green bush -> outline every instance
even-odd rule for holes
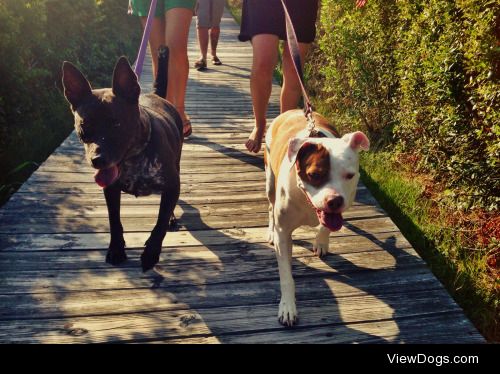
[[[243,0],[226,0],[226,4],[229,10],[235,19],[238,23],[241,23],[242,8]]]
[[[397,50],[398,72],[401,91],[401,105],[398,113],[395,134],[402,151],[417,153],[421,156],[420,166],[431,171],[448,185],[450,196],[456,195],[460,204],[465,208],[476,206],[492,210],[498,208],[500,185],[500,141],[499,106],[500,92],[497,77],[493,79],[494,62],[500,55],[491,49],[495,43],[495,13],[499,8],[496,1],[450,1],[437,0],[422,2],[400,2],[400,46]]]
[[[307,70],[311,76],[312,89],[341,123],[345,123],[354,128],[363,128],[369,132],[375,144],[382,144],[394,150],[414,155],[420,169],[431,174],[447,188],[447,196],[453,198],[459,207],[495,210],[500,206],[500,123],[499,119],[500,91],[498,82],[500,78],[500,49],[498,45],[500,5],[496,0],[370,0],[364,8],[356,10],[352,0],[324,0],[322,4],[319,32],[318,47]]]
[[[69,60],[81,67],[95,86],[109,86],[114,63],[120,55],[135,56],[141,34],[138,20],[127,16],[127,2],[122,0],[80,0],[76,1],[54,0],[0,0],[0,75],[2,79],[0,86],[0,205],[33,169],[33,164],[42,162],[72,130],[72,119],[61,90],[61,66],[63,60]]]
[[[373,135],[379,133],[386,127],[393,123],[397,80],[394,75],[395,63],[392,53],[395,41],[392,31],[396,22],[394,0],[384,1],[383,4],[376,1],[371,3],[370,12],[363,12],[364,16],[360,18],[360,11],[355,10],[353,0],[327,0],[322,3],[320,37],[318,42],[324,57],[324,63],[319,71],[323,76],[323,98],[340,122],[350,123],[354,127],[363,127]]]

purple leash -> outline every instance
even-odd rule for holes
[[[154,14],[156,9],[157,0],[152,0],[151,2],[150,9],[148,15],[147,20],[142,39],[138,54],[136,61],[134,65],[134,70],[139,80],[142,73],[143,65],[145,57],[146,50],[149,38],[151,32],[152,22],[154,18]]]

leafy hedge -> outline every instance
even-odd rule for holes
[[[119,55],[135,56],[141,32],[138,20],[127,16],[127,1],[121,0],[0,0],[0,7],[0,204],[33,168],[19,168],[31,162],[42,162],[72,130],[71,116],[61,91],[61,65],[63,60],[69,60],[81,67],[95,86],[109,86],[113,67]]]
[[[500,204],[500,43],[500,2],[492,0],[370,0],[364,8],[356,10],[352,0],[323,0],[317,49],[308,68],[311,88],[322,100],[341,122],[367,130],[375,141],[406,154],[420,170],[431,173],[446,189],[446,195],[463,208],[475,207],[491,211],[498,209]]]

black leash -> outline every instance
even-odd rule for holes
[[[281,0],[285,15],[286,25],[287,42],[289,47],[290,54],[292,58],[295,70],[299,79],[300,84],[304,101],[304,111],[307,121],[307,128],[310,137],[317,136],[318,132],[315,128],[315,122],[312,115],[314,110],[305,88],[300,52],[299,44],[293,24],[284,0]]]

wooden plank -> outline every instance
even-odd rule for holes
[[[226,262],[218,260],[163,261],[156,266],[154,271],[143,274],[140,268],[139,257],[132,253],[127,263],[127,267],[112,267],[84,268],[62,271],[56,270],[20,271],[5,271],[0,282],[0,294],[51,292],[61,292],[91,290],[138,288],[165,287],[187,285],[205,285],[217,283],[228,283],[253,281],[259,279],[277,279],[278,275],[277,264],[274,254],[270,248],[268,256],[263,256],[252,261],[236,256],[234,261]],[[324,274],[354,274],[365,271],[392,271],[396,269],[422,267],[424,263],[412,249],[401,249],[389,253],[385,251],[377,251],[337,255],[333,253],[323,259],[312,256],[296,257],[292,264],[294,275],[318,276]]]
[[[21,251],[33,248],[40,250],[86,249],[107,248],[109,239],[109,233],[63,233],[59,234],[18,234],[14,235],[0,234],[0,250]],[[243,245],[256,242],[265,242],[267,237],[267,227],[226,229],[214,230],[207,226],[205,230],[186,232],[188,231],[169,232],[163,243],[163,247],[224,244],[231,245]],[[376,218],[372,219],[363,219],[347,223],[341,230],[331,233],[331,237],[372,233],[397,232],[397,228],[389,218]],[[141,248],[149,236],[149,232],[130,231],[124,233],[124,238],[129,248],[137,247]],[[294,239],[310,239],[316,236],[316,228],[301,227],[294,232]]]
[[[16,218],[15,222],[4,219],[9,223],[2,223],[0,227],[0,234],[27,234],[86,233],[109,232],[108,217],[94,217],[85,216],[69,218],[38,217],[26,219],[22,218]],[[213,214],[201,216],[197,214],[189,214],[178,215],[177,230],[182,231],[186,230],[195,231],[204,230],[208,228],[216,230],[236,228],[255,227],[267,227],[268,223],[267,218],[260,213],[255,213],[246,213],[236,221],[232,220],[230,214]],[[136,231],[148,232],[153,229],[157,220],[156,216],[136,217],[126,217],[121,219],[122,224],[125,232]],[[386,217],[385,213],[375,213],[371,211],[366,211],[351,217],[345,217],[349,222],[353,222],[366,218],[374,219]]]
[[[81,199],[82,203],[85,203],[85,199],[99,200],[103,195],[102,189],[96,186],[88,185],[80,185],[86,189],[80,191],[69,186],[64,186],[61,188],[52,188],[49,185],[43,186],[37,190],[33,187],[27,188],[17,192],[2,209],[7,209],[19,203],[22,207],[23,202],[32,202],[42,204],[53,199],[62,199],[62,202],[72,199]],[[219,184],[215,183],[197,183],[183,184],[181,194],[190,193],[186,196],[183,196],[179,204],[187,203],[192,198],[206,197],[203,203],[207,203],[212,199],[220,198],[220,189],[224,186],[223,182]],[[265,192],[262,184],[246,183],[235,182],[224,187],[224,191],[231,197],[231,193],[257,193],[265,199]],[[355,200],[353,205],[360,204],[374,206],[379,205],[365,186],[360,185],[357,190]],[[138,202],[143,205],[146,202],[159,201],[159,195],[144,196],[139,198],[128,194],[122,193],[122,203],[133,202]]]
[[[102,189],[95,184],[89,183],[73,184],[61,182],[57,184],[48,183],[30,184],[25,183],[16,194],[20,194],[11,199],[19,198],[20,199],[31,194],[40,194],[46,196],[54,194],[75,195],[91,194],[96,195],[103,195]],[[206,196],[206,194],[215,191],[221,191],[221,183],[212,182],[202,183],[197,181],[192,183],[181,183],[181,200],[184,194],[193,194],[196,196]],[[245,181],[236,181],[227,185],[224,191],[231,193],[254,191],[260,191],[264,194],[265,185],[263,181],[256,183]],[[147,197],[140,197],[141,201]],[[209,195],[207,199],[211,197]]]
[[[151,342],[173,344],[264,344],[308,344],[312,342],[319,344],[397,344],[405,343],[414,344],[479,344],[485,341],[467,319],[463,318],[463,313],[457,311],[443,314],[417,316],[412,318],[397,320],[397,326],[390,320],[362,323],[333,325],[291,330],[284,329],[244,334],[234,334],[170,339],[166,340],[142,339],[141,342]],[[443,326],[450,326],[444,329]]]
[[[43,182],[60,183],[60,182],[67,183],[88,183],[95,184],[91,174],[66,172],[50,173],[39,171],[30,178],[30,184],[34,184]],[[224,174],[224,182],[239,181],[265,181],[265,175],[260,171],[249,171],[245,172],[237,172]],[[221,178],[220,175],[214,174],[185,174],[181,176],[181,181],[185,183],[194,182],[221,182]]]
[[[66,190],[56,189],[50,194],[39,191],[19,193],[8,202],[0,212],[0,217],[6,217],[23,213],[23,209],[30,209],[31,216],[37,210],[63,212],[66,205],[81,211],[94,209],[96,207],[106,207],[102,190],[96,186],[88,186],[86,190],[77,192],[75,186]],[[181,191],[181,197],[178,203],[180,207],[199,205],[203,207],[224,204],[228,205],[238,202],[268,202],[261,184],[247,184],[239,185],[232,189],[228,188],[225,195],[221,196],[220,190],[224,188],[223,184],[211,184],[203,185],[203,189],[198,189],[198,184],[183,185]],[[159,195],[151,195],[138,198],[127,194],[122,194],[122,206],[158,206],[160,199]],[[380,209],[376,201],[366,189],[359,188],[353,204],[347,212],[360,209],[359,207]]]
[[[267,280],[250,280],[246,282],[222,283],[209,284],[205,287],[193,286],[178,286],[143,288],[74,291],[64,292],[13,293],[0,295],[0,320],[10,320],[35,318],[49,318],[127,313],[134,313],[152,311],[206,308],[222,306],[239,306],[278,303],[280,298],[280,291],[278,278]],[[381,299],[389,295],[418,292],[437,291],[442,289],[433,276],[424,267],[397,269],[390,272],[359,272],[347,279],[344,274],[327,274],[313,277],[296,275],[297,300],[339,299],[354,296],[374,296]]]
[[[46,207],[61,206],[64,204],[82,207],[106,205],[104,195],[101,190],[94,193],[84,193],[80,194],[62,193],[55,193],[51,194],[37,193],[23,194],[23,197],[17,196],[9,201],[0,214],[19,210],[29,206],[38,207]],[[185,193],[178,205],[207,205],[221,203],[225,202],[230,203],[241,202],[267,201],[265,194],[260,187],[253,190],[232,192],[222,195],[215,192],[205,191],[207,193],[191,194]],[[160,195],[153,195],[141,197],[140,199],[128,194],[122,194],[121,206],[126,206],[130,205],[137,206],[151,205],[158,206],[160,199]]]
[[[64,343],[88,343],[122,341],[135,341],[139,339],[160,339],[168,337],[174,338],[196,334],[215,335],[250,333],[260,330],[274,330],[278,332],[286,330],[277,323],[277,305],[264,304],[241,307],[227,307],[139,313],[55,319],[8,321],[0,321],[0,333],[11,342]],[[390,332],[390,336],[396,337],[402,334],[409,343],[414,336],[422,336],[421,330],[414,324],[413,329],[400,324],[400,321],[412,317],[414,322],[429,316],[428,310],[431,305],[435,311],[430,316],[440,315],[441,322],[445,317],[451,325],[464,320],[458,314],[459,310],[450,297],[441,292],[429,292],[391,295],[376,303],[371,296],[354,296],[340,300],[328,299],[317,301],[299,301],[300,318],[301,330],[305,327],[314,327],[336,325],[338,335],[343,325],[346,334],[351,329],[357,331],[356,335],[363,331],[365,335],[379,337]],[[374,320],[369,326],[360,327],[357,323]],[[398,317],[393,316],[394,309],[398,310]],[[383,324],[381,330],[378,324]]]
[[[236,159],[229,160],[225,159],[212,159],[209,165],[200,165],[199,160],[193,159],[191,160],[186,160],[181,164],[181,168],[185,169],[191,173],[220,173],[222,165],[224,168],[224,172],[232,172],[251,171],[255,168],[253,171],[263,171],[263,165],[260,160],[252,161],[254,160],[243,161]],[[75,166],[74,162],[45,162],[38,170],[42,172],[78,172],[93,175],[95,171],[90,166],[82,164]]]
[[[65,218],[82,218],[81,224],[85,224],[84,220],[88,218],[108,218],[107,207],[104,205],[92,205],[71,209],[69,207],[53,205],[34,207],[30,212],[29,207],[25,207],[3,213],[0,219],[4,220],[11,223],[18,223],[41,222],[40,218],[57,218],[63,216],[65,217],[59,221],[63,223]],[[191,217],[205,218],[209,216],[213,217],[216,216],[229,217],[236,209],[244,219],[246,215],[260,215],[264,218],[269,209],[269,204],[265,199],[261,199],[250,203],[241,204],[241,202],[229,203],[216,203],[193,206],[188,204],[178,205],[175,209],[175,215],[181,220]],[[157,218],[159,208],[158,205],[143,205],[135,204],[133,205],[124,205],[121,209],[121,217],[126,218]],[[344,220],[349,220],[363,218],[382,217],[386,217],[385,212],[380,208],[360,206],[354,206],[343,214]],[[24,213],[30,217],[20,216]]]
[[[231,213],[238,209],[242,214],[253,213],[261,213],[268,212],[269,203],[262,199],[250,204],[243,205],[240,203],[218,203],[193,206],[186,204],[178,205],[175,211],[176,215],[221,215]],[[92,204],[87,206],[83,206],[76,208],[55,205],[49,206],[33,206],[31,210],[27,207],[16,209],[18,211],[6,212],[1,216],[6,217],[13,216],[13,218],[20,213],[30,213],[38,217],[63,215],[68,218],[80,216],[87,217],[100,217],[107,218],[108,216],[106,205],[98,205]],[[141,205],[135,204],[133,205],[124,205],[121,210],[121,217],[153,217],[158,215],[158,205]],[[375,213],[375,209],[371,209],[369,213]]]
[[[13,269],[17,271],[38,270],[42,264],[44,270],[69,270],[90,268],[94,269],[111,267],[104,262],[104,250],[90,250],[80,251],[68,249],[63,251],[40,251],[36,249],[23,251],[21,257],[18,252],[0,251],[0,267],[6,271]],[[163,250],[160,260],[164,262],[179,261],[218,261],[227,263],[238,259],[246,261],[253,261],[262,258],[274,258],[274,250],[266,243],[249,243],[228,247],[224,245],[173,247]],[[386,251],[390,253],[405,249],[411,249],[411,244],[398,232],[373,234],[371,238],[356,236],[331,237],[329,249],[331,253],[336,256],[351,253],[358,253],[380,251]],[[294,244],[293,257],[312,257],[312,240],[295,240]],[[143,248],[128,248],[127,253],[131,259],[136,260],[142,252]],[[125,263],[120,267],[136,267],[135,262],[130,264]]]
[[[58,184],[57,186],[50,185],[29,187],[23,186],[22,192],[18,192],[3,208],[0,214],[7,213],[29,205],[46,207],[66,204],[74,206],[76,205],[84,207],[91,205],[100,205],[104,198],[102,190],[96,186],[89,184],[75,186],[71,185]],[[247,198],[251,201],[261,201],[266,200],[264,184],[259,183],[235,182],[227,186],[215,183],[194,183],[181,185],[181,197],[178,205],[209,204],[213,203],[241,201],[241,198]],[[159,201],[159,195],[152,195],[138,198],[127,194],[122,194],[122,205],[157,205]],[[378,207],[378,203],[366,189],[358,189],[352,208],[359,206],[372,207]],[[225,195],[219,194],[223,188]],[[223,199],[227,195],[227,200]]]
[[[51,234],[60,233],[107,233],[109,230],[108,218],[79,219],[68,219],[48,220],[41,218],[36,218],[38,219],[26,221],[24,225],[18,223],[14,224],[1,224],[0,233],[22,234]],[[236,222],[231,222],[231,216],[209,216],[202,219],[195,217],[182,217],[178,222],[177,231],[197,231],[209,229],[219,230],[235,228],[249,228],[263,227],[268,224],[267,220],[258,214],[251,214],[244,217]],[[121,219],[125,232],[135,231],[151,232],[156,223],[156,218],[140,218],[129,218]],[[48,226],[53,223],[53,227]]]
[[[74,204],[82,207],[89,206],[105,206],[105,201],[104,194],[99,191],[95,193],[73,194],[70,193],[66,194],[59,193],[49,194],[36,193],[26,194],[20,198],[11,199],[4,211],[8,212],[31,206],[38,207],[47,207],[68,204]],[[207,196],[200,194],[193,196],[187,194],[178,205],[187,205],[200,204],[207,205],[226,202],[231,203],[240,202],[267,201],[265,195],[261,189],[253,191],[231,192],[222,196],[214,191]],[[160,195],[153,195],[142,197],[139,199],[127,194],[122,194],[122,206],[130,205],[139,206],[151,205],[158,206],[160,199]]]
[[[201,174],[220,174],[221,170],[227,169],[227,173],[256,172],[264,171],[264,165],[259,162],[260,161],[249,159],[244,159],[237,157],[228,160],[227,164],[224,164],[224,158],[218,157],[211,157],[203,158],[203,157],[197,160],[194,159],[180,165],[186,170],[186,173]],[[86,165],[73,166],[74,160],[70,163],[58,162],[56,166],[48,165],[39,169],[39,172],[46,174],[52,173],[57,174],[61,173],[74,174],[79,174],[85,177],[85,182],[95,183],[93,177],[95,170]],[[206,167],[200,166],[200,160],[207,163]]]

